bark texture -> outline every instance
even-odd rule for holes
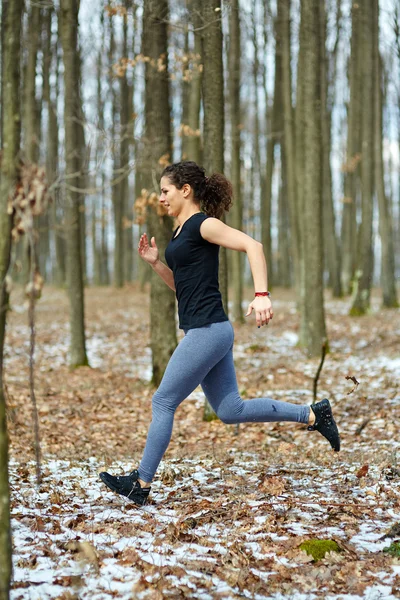
[[[202,18],[202,47],[203,69],[202,85],[204,117],[204,165],[209,176],[214,172],[224,173],[224,89],[222,45],[221,0],[204,0],[201,4]],[[228,290],[226,250],[221,247],[219,258],[220,262],[219,273],[219,281],[223,304],[228,315]]]
[[[230,215],[230,224],[237,229],[242,229],[242,219],[243,213],[241,191],[241,129],[240,90],[241,68],[240,17],[238,0],[232,0],[231,5],[229,32],[230,36],[229,55],[229,86],[231,133],[231,178],[234,195],[234,200]],[[236,322],[244,323],[244,316],[242,307],[243,295],[243,258],[241,253],[233,252],[231,258],[231,270],[233,293],[233,318]]]
[[[294,279],[297,290],[299,290],[300,274],[300,238],[298,218],[298,194],[296,174],[296,144],[294,114],[292,102],[292,84],[290,20],[291,0],[281,0],[278,2],[277,25],[278,35],[281,39],[282,59],[282,94],[283,116],[283,153],[285,157],[284,165],[285,167],[284,175],[287,182],[287,193],[289,212],[290,226],[291,254],[293,261],[293,271]]]
[[[8,477],[8,442],[6,412],[6,402],[3,377],[5,329],[8,304],[8,296],[5,284],[5,278],[9,267],[11,243],[11,217],[7,211],[7,205],[8,197],[13,188],[17,175],[17,159],[20,147],[21,116],[20,97],[20,79],[21,23],[24,4],[22,0],[2,1],[2,36],[3,40],[2,73],[2,97],[4,104],[3,110],[2,155],[0,178],[0,600],[8,600],[12,570],[12,549],[10,519],[10,503]]]
[[[154,236],[163,259],[166,246],[171,238],[173,225],[171,219],[159,213],[158,200],[159,188],[155,187],[165,162],[171,160],[172,154],[171,122],[170,117],[167,46],[168,42],[167,24],[168,20],[168,4],[166,0],[145,0],[143,16],[143,54],[151,60],[146,62],[145,79],[145,129],[144,152],[145,160],[141,174],[144,187],[154,195],[148,211],[148,226],[150,230],[150,236]],[[177,344],[175,314],[175,300],[174,293],[152,270],[151,286],[150,324],[153,374],[152,379],[154,384],[159,385],[169,359]],[[159,69],[160,60],[165,68]]]
[[[392,221],[389,200],[385,190],[383,155],[382,141],[383,137],[382,115],[383,109],[382,70],[382,61],[379,50],[379,7],[378,0],[373,0],[374,11],[373,15],[374,33],[373,47],[375,80],[374,91],[375,141],[374,153],[375,175],[375,184],[378,202],[379,214],[379,230],[381,242],[381,284],[384,307],[391,308],[399,306],[397,298],[395,274],[395,256]]]
[[[352,23],[351,52],[348,72],[350,96],[347,114],[347,136],[346,159],[344,167],[344,192],[341,231],[342,259],[342,285],[345,295],[350,293],[356,266],[357,234],[356,214],[357,200],[360,188],[361,129],[361,109],[362,79],[361,75],[362,61],[362,51],[360,47],[361,33],[361,9],[360,4],[352,3]]]
[[[60,0],[61,37],[63,50],[64,74],[64,111],[66,170],[66,193],[67,269],[67,279],[70,304],[70,330],[71,334],[70,351],[70,367],[74,368],[88,364],[86,352],[84,317],[84,298],[82,252],[81,217],[81,195],[76,190],[80,188],[82,169],[82,158],[79,151],[82,147],[81,117],[80,96],[77,90],[77,82],[80,82],[79,63],[76,58],[78,39],[78,20],[79,0]]]
[[[319,70],[321,46],[326,40],[321,40],[319,19],[320,15],[320,0],[301,0],[301,22],[300,53],[302,60],[299,84],[302,95],[302,109],[300,117],[303,122],[302,136],[304,140],[302,171],[299,171],[303,180],[301,221],[302,287],[301,285],[302,299],[300,344],[305,347],[309,356],[319,356],[326,337],[323,292],[323,271],[322,214],[322,167],[321,160],[322,150],[321,127],[321,94]]]
[[[372,237],[374,182],[373,156],[374,152],[374,105],[373,101],[375,80],[374,82],[373,53],[373,45],[374,15],[371,0],[363,0],[359,3],[362,8],[362,14],[360,44],[362,51],[362,110],[361,117],[362,121],[361,172],[361,221],[358,232],[357,263],[355,277],[355,292],[354,299],[350,313],[354,315],[363,315],[369,311],[373,269],[373,250]]]

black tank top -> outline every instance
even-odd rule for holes
[[[221,294],[219,290],[218,274],[219,256],[219,246],[211,243],[204,239],[199,232],[202,222],[209,217],[203,213],[195,213],[182,226],[180,233],[176,236],[179,227],[174,232],[165,252],[165,257],[168,265],[173,272],[178,304],[179,328],[186,330],[201,327],[212,323],[226,321],[228,318],[223,308]]]

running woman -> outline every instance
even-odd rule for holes
[[[267,283],[267,268],[262,245],[246,234],[223,223],[220,218],[232,203],[232,185],[222,174],[216,174],[206,177],[204,169],[190,160],[166,166],[161,177],[161,194],[159,200],[171,217],[175,217],[179,225],[173,233],[165,252],[166,265],[161,261],[154,237],[149,241],[145,233],[141,236],[138,247],[139,254],[177,295],[179,326],[185,334],[170,359],[159,387],[152,398],[152,418],[142,459],[137,469],[126,475],[114,476],[106,472],[99,473],[101,479],[112,491],[125,496],[138,505],[145,504],[151,489],[151,483],[171,438],[175,411],[179,405],[200,384],[206,397],[217,415],[224,423],[267,422],[285,421],[302,423],[308,426],[308,430],[317,430],[328,440],[335,451],[340,451],[340,436],[327,399],[309,406],[261,398],[243,401],[238,390],[232,351],[234,338],[233,328],[223,308],[218,279],[219,246],[247,253],[254,283],[255,297],[249,305],[246,317],[254,313],[258,328],[266,325],[273,317],[273,309]]]

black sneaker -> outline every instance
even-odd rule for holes
[[[139,505],[144,505],[150,492],[151,487],[142,488],[138,480],[139,474],[136,469],[126,476],[113,476],[106,472],[101,472],[99,475],[100,479],[113,491],[121,495],[125,496],[130,500]]]
[[[315,415],[315,421],[314,425],[307,426],[309,431],[316,430],[320,432],[330,443],[333,449],[338,452],[340,449],[340,437],[336,423],[333,417],[331,407],[328,399],[324,399],[316,404],[310,405]]]

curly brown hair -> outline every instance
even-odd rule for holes
[[[225,211],[228,211],[232,203],[233,190],[230,181],[223,175],[219,173],[213,173],[210,177],[206,177],[204,168],[191,161],[182,161],[167,166],[162,173],[161,177],[166,176],[178,189],[182,189],[184,184],[189,184],[192,188],[194,192],[194,198],[200,202],[202,210],[208,215],[220,219]]]

